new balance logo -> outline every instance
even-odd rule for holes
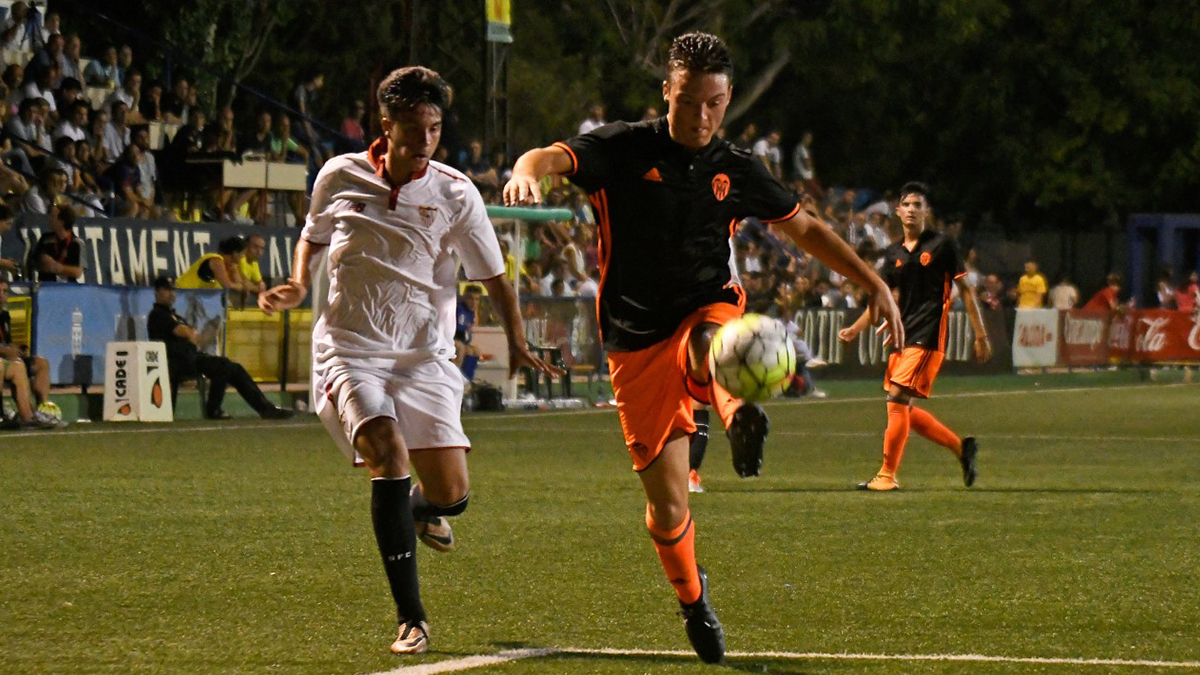
[[[643,179],[648,181],[655,182],[662,182],[663,180],[660,173],[656,167],[652,167],[643,177]]]

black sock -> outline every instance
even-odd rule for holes
[[[413,622],[426,620],[425,612],[421,603],[417,573],[415,529],[411,513],[410,499],[411,477],[398,479],[375,478],[371,480],[372,487],[371,512],[375,535],[398,614],[399,622]]]
[[[705,455],[709,433],[709,413],[707,409],[693,410],[694,422],[697,430],[690,436],[689,466],[691,470],[699,470]]]
[[[445,506],[439,506],[432,503],[426,498],[420,484],[415,484],[412,489],[410,495],[412,513],[415,520],[428,520],[434,517],[447,517],[459,515],[465,510],[469,501],[469,494],[452,504]]]

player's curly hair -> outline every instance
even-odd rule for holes
[[[929,202],[930,191],[929,186],[922,182],[916,181],[911,181],[904,184],[901,188],[899,194],[899,199],[903,200],[906,195],[913,194],[917,194],[923,197],[926,202]]]
[[[377,91],[377,99],[381,107],[389,117],[411,109],[421,104],[428,104],[444,111],[449,106],[451,95],[449,86],[436,71],[420,66],[409,66],[392,71],[380,84]]]
[[[733,67],[729,49],[722,39],[712,34],[701,32],[691,32],[679,36],[673,40],[668,55],[667,74],[679,70],[686,70],[695,72],[724,74],[732,79]]]

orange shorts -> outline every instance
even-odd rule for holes
[[[891,352],[883,386],[885,390],[889,390],[893,384],[906,388],[919,398],[928,398],[931,392],[932,386],[944,359],[944,353],[915,346],[910,346],[899,352]]]
[[[683,321],[671,337],[646,349],[630,352],[609,352],[608,357],[611,381],[624,436],[636,471],[642,471],[656,459],[672,431],[678,429],[689,434],[697,430],[693,420],[692,397],[688,389],[688,342],[691,330],[701,323],[724,324],[743,315],[743,307],[725,303],[715,303],[696,310]]]

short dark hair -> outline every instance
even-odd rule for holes
[[[482,286],[475,284],[469,284],[464,289],[464,295],[471,294],[482,295]]]
[[[75,210],[70,206],[66,204],[53,205],[51,209],[57,209],[58,217],[65,229],[71,230],[76,222],[77,216]]]
[[[235,235],[221,240],[218,245],[218,252],[227,255],[233,255],[244,251],[246,246],[245,240],[240,237]]]
[[[917,181],[911,181],[904,184],[899,191],[899,199],[902,201],[908,194],[917,194],[921,196],[928,202],[930,190],[927,184]]]
[[[377,98],[380,106],[389,116],[412,109],[421,104],[428,104],[444,111],[448,107],[450,99],[449,87],[437,72],[421,66],[409,66],[392,71],[380,84],[377,91]]]
[[[667,74],[679,70],[724,74],[732,79],[733,67],[728,46],[717,36],[702,32],[691,32],[674,38],[668,54]]]
[[[15,213],[11,208],[6,205],[0,203],[0,221],[4,221],[12,219],[15,217]]]

